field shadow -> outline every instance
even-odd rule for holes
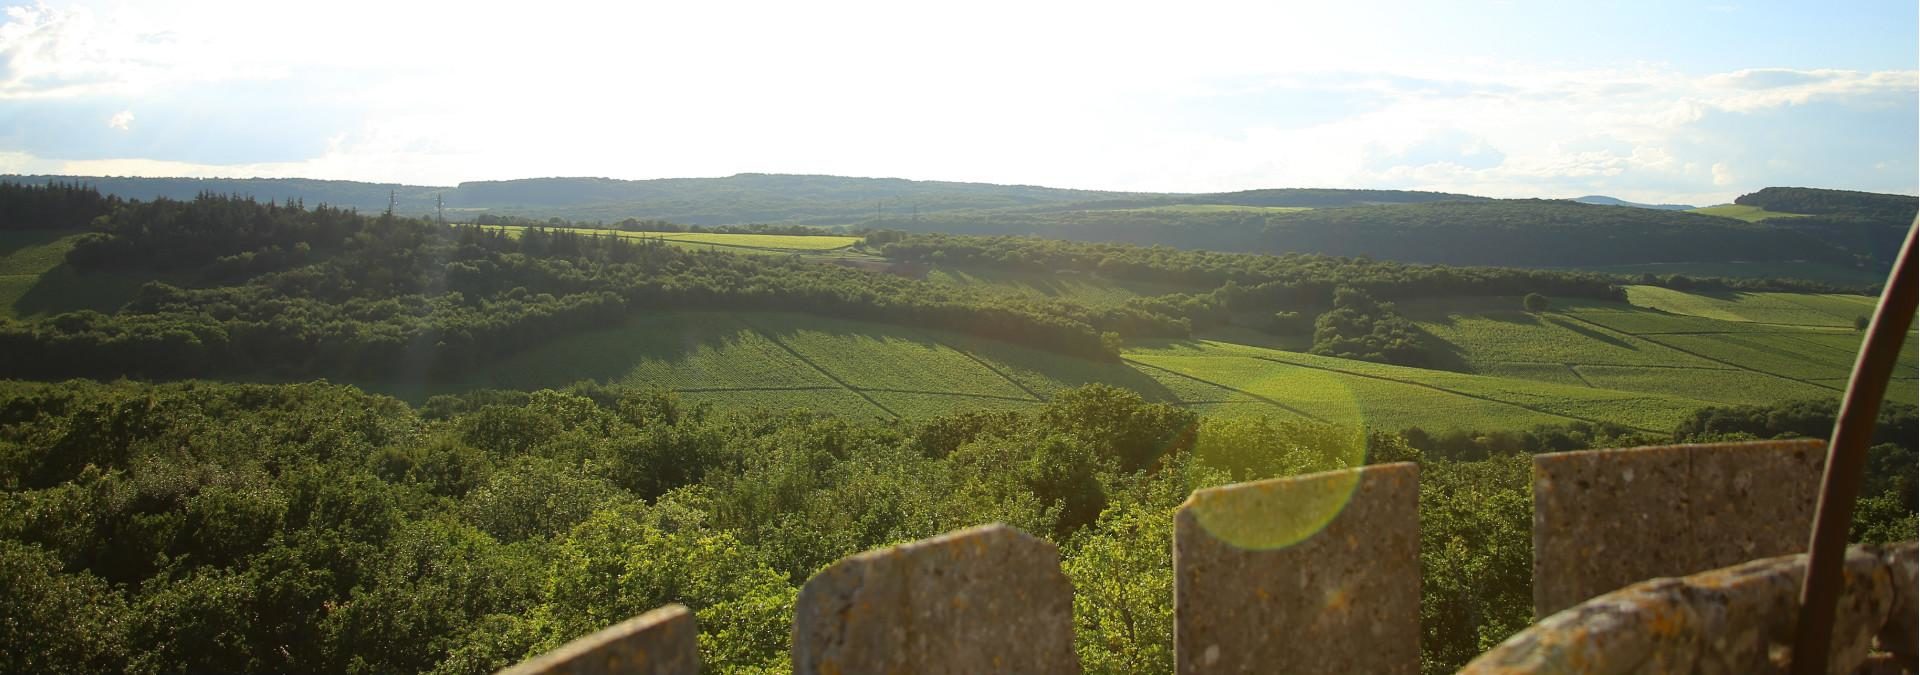
[[[1459,346],[1436,335],[1416,325],[1415,329],[1431,347],[1428,352],[1425,367],[1463,373],[1472,374],[1477,372],[1467,360],[1464,352]]]
[[[1753,292],[1728,290],[1700,290],[1696,289],[1687,291],[1687,293],[1722,301],[1737,303],[1759,295]]]
[[[1500,296],[1495,298],[1484,298],[1445,300],[1427,300],[1395,303],[1399,314],[1414,321],[1454,327],[1461,319],[1479,319],[1519,325],[1537,325],[1541,323],[1536,315],[1520,308],[1520,299]]]
[[[70,230],[22,230],[18,231],[0,231],[0,257],[4,257],[27,248],[44,245],[78,233]]]
[[[790,313],[718,311],[664,311],[633,317],[614,326],[564,335],[485,364],[465,376],[413,381],[355,379],[354,385],[417,403],[431,396],[484,389],[528,390],[565,387],[583,381],[639,387],[719,391],[758,391],[839,387],[837,377],[822,378],[816,368],[832,373],[791,347],[804,331],[855,344],[862,340],[895,341],[926,349],[953,348],[1021,389],[1027,389],[1015,371],[1030,371],[1066,388],[1099,381],[1136,391],[1149,400],[1178,400],[1163,385],[1121,363],[1079,358],[985,337],[843,318]],[[749,359],[764,350],[778,350],[770,378],[789,383],[754,387],[718,379],[706,386],[684,380],[673,382],[631,381],[642,362],[658,361],[678,368],[706,351]],[[941,373],[931,369],[913,376],[937,383]],[[767,346],[763,340],[772,339],[778,346]],[[1052,392],[1039,391],[1041,399]],[[961,401],[963,394],[949,394]]]
[[[1597,331],[1578,322],[1565,319],[1559,317],[1549,316],[1547,320],[1558,326],[1588,338],[1596,340],[1615,346],[1631,350],[1638,351],[1638,347],[1629,342],[1607,334]]]
[[[16,317],[25,317],[85,310],[113,313],[134,297],[149,279],[143,276],[106,272],[86,272],[74,269],[71,265],[64,263],[44,273],[15,301],[12,308]]]
[[[895,325],[807,315],[786,315],[803,317],[807,325],[799,328],[784,322],[753,321],[754,328],[783,343],[791,344],[801,331],[822,333],[832,338],[853,337],[878,340],[899,340],[918,347],[953,349],[1015,386],[1042,399],[1050,398],[1053,389],[1078,387],[1088,384],[1103,383],[1135,391],[1148,401],[1178,402],[1177,396],[1162,384],[1122,362],[1076,356],[1037,348],[999,337]],[[937,378],[941,374],[929,371],[926,376]],[[1036,375],[1048,382],[1032,381]]]

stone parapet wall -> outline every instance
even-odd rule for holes
[[[797,675],[844,675],[896,673],[1079,673],[1073,641],[1072,588],[1062,571],[1055,545],[1011,527],[996,523],[841,559],[809,579],[797,599],[791,659]]]
[[[1663,446],[1543,454],[1534,456],[1534,617],[1545,617],[1595,596],[1645,579],[1682,576],[1761,558],[1805,552],[1826,456],[1822,440],[1798,440]]]
[[[559,648],[501,671],[499,675],[688,675],[699,672],[698,636],[694,616],[685,606],[675,604],[659,608],[566,644]]]
[[[1763,559],[1681,578],[1662,578],[1638,583],[1592,599],[1548,617],[1473,661],[1461,673],[1468,675],[1530,673],[1538,675],[1632,673],[1690,673],[1705,674],[1784,673],[1798,611],[1798,597],[1806,565],[1805,554]],[[1912,542],[1889,548],[1858,546],[1849,550],[1845,566],[1845,584],[1834,628],[1833,650],[1827,672],[1852,673],[1864,664],[1875,641],[1909,671],[1915,670],[1915,620],[1920,604],[1915,595],[1916,547]]]
[[[1418,674],[1420,669],[1420,590],[1418,465],[1401,463],[1226,486],[1196,492],[1177,512],[1175,526],[1175,661],[1177,674],[1250,672]]]

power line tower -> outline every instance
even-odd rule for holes
[[[390,219],[393,217],[397,202],[397,191],[391,189],[390,192],[389,205],[385,213],[385,216]]]
[[[446,222],[444,216],[444,210],[443,195],[436,193],[436,211],[439,222],[444,225]]]

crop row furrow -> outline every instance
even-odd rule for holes
[[[902,417],[898,413],[866,393],[849,385],[835,374],[820,366],[812,360],[777,337],[772,333],[757,326],[747,320],[744,316],[736,315],[735,319],[786,351],[841,387],[856,394],[877,408],[896,418]]]
[[[1598,424],[1604,421],[1546,409],[1478,394],[1470,393],[1426,383],[1399,379],[1378,375],[1289,361],[1263,356],[1254,356],[1253,358],[1280,364],[1300,367],[1407,385],[1513,407],[1540,414],[1559,417]],[[1658,433],[1659,430],[1634,427],[1639,430]]]

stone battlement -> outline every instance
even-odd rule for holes
[[[1804,550],[1825,455],[1820,441],[1771,441],[1605,450],[1534,457],[1534,583],[1536,615],[1548,617],[1475,662],[1464,672],[1763,672],[1744,668],[1778,661],[1782,620],[1790,622]],[[1419,466],[1403,462],[1197,490],[1176,512],[1174,546],[1176,672],[1420,673]],[[792,649],[795,673],[1078,673],[1073,641],[1072,592],[1053,544],[1004,525],[987,525],[845,558],[809,579],[798,597]],[[699,669],[693,617],[677,605],[647,614],[510,669],[517,675],[572,672],[692,673]],[[1858,607],[1837,632],[1835,663],[1851,671],[1875,636],[1916,630],[1914,548],[1859,550],[1850,565],[1847,607]],[[1881,640],[1911,665],[1914,641]]]

